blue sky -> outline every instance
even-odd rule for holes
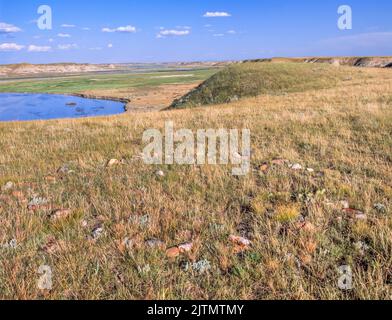
[[[19,0],[0,0],[0,64],[25,62],[36,63],[71,62],[85,62],[94,63],[228,60],[282,56],[372,55],[392,55],[392,1],[388,0],[365,1],[361,0],[314,0],[269,0],[168,0],[164,1],[140,0],[63,0],[31,1]],[[353,12],[353,30],[341,30],[337,27],[338,15],[337,10],[340,5],[350,5]],[[36,21],[40,16],[36,11],[42,3],[52,7],[53,30],[39,30]]]

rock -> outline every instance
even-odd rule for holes
[[[71,171],[68,165],[64,165],[58,169],[57,172],[57,173],[61,175],[64,175],[68,174],[73,173],[72,169]]]
[[[232,235],[229,238],[229,239],[232,243],[237,244],[243,246],[249,246],[251,245],[251,241],[243,237]]]
[[[165,248],[165,243],[163,241],[156,239],[149,239],[145,241],[145,243],[148,247],[153,248],[159,248],[161,249]]]
[[[11,239],[13,240],[10,240],[8,244],[11,249],[16,249],[18,245],[17,242],[17,240],[15,239]]]
[[[380,213],[386,213],[387,211],[386,206],[380,203],[378,203],[374,205],[374,209]]]
[[[290,164],[289,167],[290,168],[293,170],[302,170],[303,168],[300,164],[296,163],[297,164]]]
[[[120,164],[120,161],[116,159],[112,159],[107,162],[107,167],[112,167],[116,165]]]
[[[343,208],[345,209],[341,210],[349,216],[349,218],[359,220],[367,220],[367,215],[363,212],[359,210],[350,208]]]
[[[6,191],[10,190],[15,186],[14,183],[9,181],[10,182],[8,182],[2,187],[2,191]]]
[[[264,173],[268,172],[269,168],[268,164],[265,163],[263,164],[259,167],[259,171],[263,173]]]
[[[164,177],[165,175],[166,174],[162,171],[160,170],[155,173],[158,177]]]
[[[83,228],[86,228],[88,226],[88,222],[86,220],[82,220],[80,224]]]
[[[70,102],[65,104],[67,105],[65,106],[75,106],[78,104],[74,102]]]
[[[249,249],[250,244],[251,246],[251,241],[243,237],[232,235],[229,237],[229,241],[233,243],[234,245],[234,253],[236,254],[241,253]]]
[[[104,230],[103,226],[98,226],[94,228],[91,234],[93,240],[97,240],[98,239],[103,235],[104,231]]]
[[[179,256],[180,254],[181,253],[179,248],[177,247],[173,247],[166,250],[166,255],[168,258],[173,259]]]
[[[27,209],[30,211],[46,210],[50,208],[50,205],[48,205],[48,200],[44,198],[40,197],[34,197],[28,204]]]
[[[17,240],[15,239],[13,239],[8,242],[2,245],[0,245],[0,247],[3,247],[5,249],[17,249],[18,243],[17,245]]]
[[[193,243],[191,242],[186,242],[188,243],[180,244],[178,247],[181,253],[187,253],[192,251],[193,247]]]
[[[345,209],[349,209],[350,207],[349,202],[345,200],[344,200],[340,202],[344,210]]]
[[[198,274],[202,274],[205,273],[211,269],[211,263],[207,260],[200,260],[200,261],[193,263],[186,263],[184,269],[186,271],[190,271],[190,270],[200,273]]]
[[[310,173],[314,173],[316,171],[312,168],[307,168],[306,170]]]
[[[358,213],[357,215],[356,213],[355,219],[358,220],[363,220],[363,221],[367,220],[367,215],[363,213]]]
[[[58,210],[54,210],[50,215],[50,220],[55,221],[62,220],[60,219],[65,219],[71,215],[71,210],[65,209],[56,209]]]

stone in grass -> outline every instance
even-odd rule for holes
[[[145,244],[149,247],[154,249],[156,248],[160,249],[164,249],[165,247],[165,243],[162,241],[158,239],[149,239],[145,241]]]
[[[11,190],[14,186],[14,183],[10,181],[8,182],[2,187],[2,191],[7,191]]]
[[[107,163],[106,167],[107,166],[108,167],[112,167],[120,164],[120,161],[116,159],[110,159]]]
[[[380,203],[376,203],[374,206],[374,209],[380,213],[381,213],[385,214],[387,211],[386,206]]]
[[[171,259],[175,259],[177,257],[181,254],[184,254],[189,253],[192,251],[193,247],[193,243],[191,242],[185,242],[187,243],[180,244],[180,245],[169,248],[166,251],[166,256]]]
[[[165,174],[162,170],[158,170],[157,172],[156,170],[156,174],[155,172],[156,176],[160,177],[164,177],[165,175]]]
[[[212,269],[210,261],[206,260],[200,260],[200,261],[192,263],[189,263],[189,262],[185,264],[184,269],[186,271],[192,271],[196,272],[200,274],[203,274],[207,272]]]
[[[57,170],[57,174],[64,175],[70,174],[74,172],[74,171],[70,169],[68,165],[64,165],[62,166]]]
[[[267,173],[269,169],[269,165],[266,163],[262,164],[259,168],[259,171],[262,173]]]
[[[169,259],[173,259],[177,258],[180,254],[181,252],[179,248],[179,247],[175,246],[177,247],[172,247],[166,250],[166,255]]]
[[[251,245],[251,241],[248,239],[240,236],[230,235],[229,238],[229,240],[233,243],[243,246],[249,246]]]
[[[289,167],[290,168],[293,170],[297,170],[295,171],[301,170],[303,169],[302,165],[301,165],[297,163],[295,164],[290,164]]]
[[[345,208],[342,210],[350,219],[363,220],[361,221],[367,220],[367,215],[363,212],[359,210],[350,208]]]
[[[17,249],[18,244],[16,239],[13,239],[11,240],[7,243],[3,245],[3,248],[8,249]]]
[[[241,253],[248,250],[252,243],[249,239],[239,236],[231,235],[229,236],[229,240],[234,246],[234,253],[237,254]]]
[[[193,247],[193,243],[192,242],[189,242],[181,244],[177,247],[179,248],[181,253],[188,253],[192,251]]]
[[[100,225],[96,226],[92,231],[91,236],[93,240],[98,240],[104,233],[104,227]]]
[[[350,205],[348,201],[347,200],[343,200],[339,203],[341,203],[343,209],[349,209],[350,207]]]
[[[48,200],[42,197],[35,197],[28,203],[28,207],[27,207],[29,211],[35,211],[43,209],[49,209]]]

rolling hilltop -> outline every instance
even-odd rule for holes
[[[350,66],[387,66],[388,62],[392,62],[392,58],[316,58],[296,59],[277,58],[273,59],[265,59],[249,61],[232,64],[205,81],[199,86],[184,96],[173,102],[170,108],[182,108],[213,104],[226,103],[234,101],[246,97],[253,97],[263,94],[279,95],[310,90],[323,89],[334,87],[345,82],[352,82],[354,78],[361,78],[363,73],[360,69],[353,68]]]

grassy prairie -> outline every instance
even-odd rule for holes
[[[315,79],[303,90],[304,81],[289,78],[290,85],[270,84],[274,91],[230,103],[192,109],[145,113],[137,116],[126,114],[105,118],[0,124],[0,186],[12,181],[14,186],[2,190],[0,197],[0,298],[97,299],[392,299],[392,267],[392,74],[391,70],[342,68],[316,65],[311,68],[324,68],[327,76]],[[143,151],[142,134],[146,128],[163,129],[167,120],[174,121],[176,128],[250,128],[252,136],[252,172],[243,178],[233,177],[227,166],[151,166],[143,164],[138,155]],[[37,288],[38,270],[41,265],[51,266],[53,273],[53,290],[44,292]],[[353,291],[343,291],[338,288],[338,266],[349,265],[353,272]],[[174,259],[166,258],[165,248],[193,241],[193,250]],[[238,255],[228,239],[230,235],[244,236],[253,242],[248,250]],[[271,165],[271,161],[280,158],[315,170],[291,170],[285,163]],[[56,220],[47,218],[51,210],[70,209],[67,217]],[[210,267],[202,274],[194,268],[184,268],[186,263],[201,262]],[[28,201],[43,198],[49,202],[31,211],[27,209]],[[348,205],[363,212],[360,219],[341,209]],[[121,164],[108,168],[105,163],[112,158],[123,160]],[[97,240],[89,239],[98,225],[103,232]],[[279,73],[279,65],[273,65],[278,82],[287,79]],[[150,248],[150,238],[163,241]],[[162,170],[165,176],[156,176],[156,170]],[[56,173],[64,165],[69,169]],[[283,75],[288,66],[282,64]]]

